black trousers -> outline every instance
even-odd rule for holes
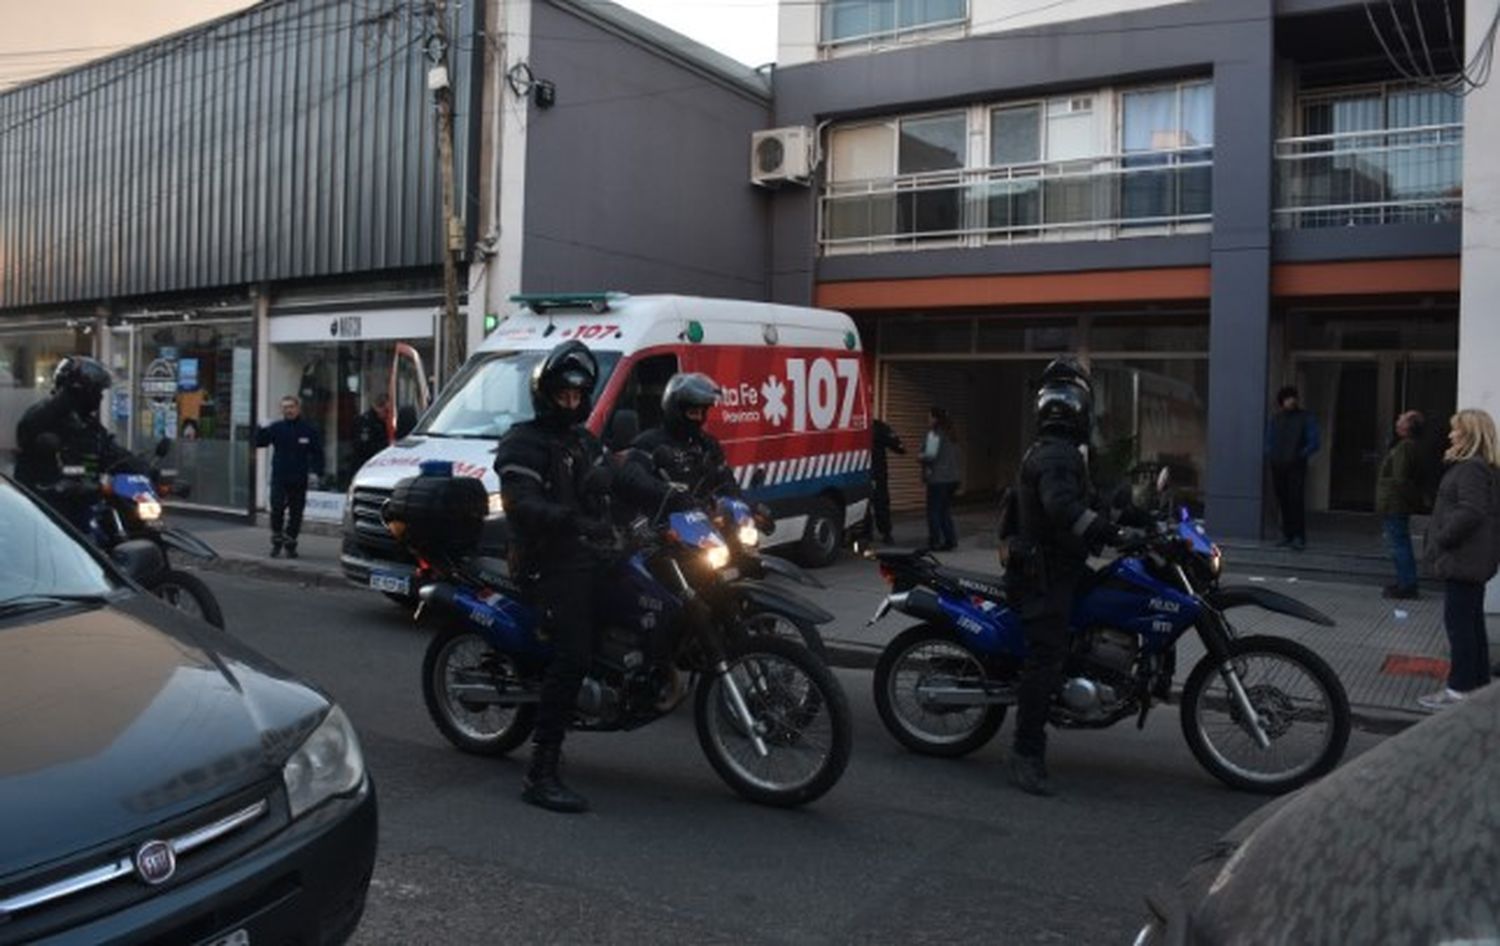
[[[1060,686],[1069,646],[1069,620],[1074,599],[1082,573],[1071,569],[1056,568],[1051,570],[1046,591],[1025,596],[1021,605],[1022,623],[1027,649],[1017,692],[1016,720],[1013,747],[1018,754],[1041,758],[1046,752],[1046,728],[1053,696]]]
[[[535,599],[545,608],[544,627],[555,648],[554,656],[544,672],[533,740],[539,744],[560,744],[572,719],[579,689],[591,662],[596,641],[595,598],[603,576],[601,566],[589,561],[555,563],[542,569],[535,586]]]
[[[1307,467],[1305,461],[1286,465],[1273,465],[1272,470],[1272,479],[1281,519],[1283,538],[1289,540],[1298,539],[1306,541],[1305,512],[1305,488]]]
[[[890,535],[892,531],[888,483],[885,474],[880,474],[872,478],[870,503],[873,515],[876,533],[882,537]]]
[[[1485,583],[1449,580],[1444,583],[1444,625],[1449,640],[1451,661],[1448,685],[1453,690],[1466,693],[1489,683],[1491,670],[1489,647],[1484,610]]]
[[[305,479],[286,483],[272,481],[270,493],[272,542],[277,548],[284,544],[295,546],[301,528],[305,507],[308,487]]]

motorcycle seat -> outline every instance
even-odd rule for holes
[[[1001,576],[992,574],[945,567],[940,567],[934,572],[938,577],[955,585],[966,593],[997,602],[1005,602],[1006,595]]]
[[[475,577],[493,590],[513,599],[525,600],[527,596],[524,586],[509,575],[508,563],[503,559],[481,556],[474,556],[467,559],[465,563],[468,569],[472,571]]]

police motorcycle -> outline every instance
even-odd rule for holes
[[[752,801],[779,807],[799,806],[819,798],[836,784],[849,760],[852,736],[847,698],[831,672],[802,645],[753,634],[722,593],[731,551],[703,511],[666,512],[666,501],[653,517],[636,517],[623,537],[601,551],[612,553],[611,577],[596,611],[609,622],[599,630],[594,660],[577,698],[575,728],[587,731],[630,731],[665,717],[691,695],[699,745],[717,774],[735,791]],[[524,743],[533,729],[542,673],[553,649],[523,581],[512,579],[502,561],[472,556],[487,510],[487,496],[480,481],[450,474],[439,460],[399,485],[381,513],[392,534],[418,560],[420,589],[416,619],[437,628],[422,663],[423,692],[428,711],[439,731],[460,751],[500,757]],[[608,471],[596,470],[586,487],[598,494],[607,492]]]
[[[134,456],[126,457],[101,470],[92,462],[62,455],[59,460],[62,482],[76,493],[95,497],[75,523],[100,548],[108,551],[129,540],[149,540],[161,550],[163,567],[140,581],[147,590],[176,609],[223,629],[225,625],[222,609],[207,584],[194,574],[171,566],[167,553],[173,550],[207,562],[219,557],[209,545],[185,530],[164,524],[160,490],[171,482],[171,473],[160,468],[160,461],[169,453],[172,441],[164,438],[157,443],[153,460],[148,463]]]
[[[1225,612],[1251,605],[1328,627],[1335,623],[1316,609],[1264,587],[1221,585],[1222,553],[1184,507],[1162,516],[1155,528],[1085,580],[1073,607],[1071,645],[1062,687],[1055,698],[1049,721],[1058,728],[1101,729],[1134,716],[1140,729],[1153,704],[1170,700],[1177,645],[1190,630],[1197,633],[1206,652],[1189,674],[1180,695],[1181,732],[1199,764],[1235,789],[1267,794],[1288,792],[1333,770],[1345,751],[1352,723],[1344,686],[1324,660],[1299,643],[1269,635],[1239,636]],[[874,695],[881,719],[893,737],[914,752],[955,758],[976,750],[994,737],[1015,697],[1015,686],[1026,650],[1019,612],[1010,605],[1000,577],[945,567],[927,551],[876,552],[880,573],[892,587],[870,624],[897,610],[922,621],[894,638],[883,652],[874,675]],[[1157,488],[1164,493],[1168,480],[1164,469]]]

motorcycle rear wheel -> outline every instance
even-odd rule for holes
[[[205,582],[196,575],[181,570],[169,568],[161,573],[150,585],[148,591],[175,609],[206,622],[222,630],[225,626],[225,621],[220,607],[214,595]]]
[[[723,676],[715,674],[701,678],[695,694],[694,715],[701,748],[718,775],[739,794],[751,801],[777,807],[795,807],[818,799],[835,785],[847,767],[852,747],[852,727],[847,698],[832,672],[799,644],[786,640],[757,637],[738,655],[730,659],[728,673],[733,678],[752,717],[754,727],[769,753],[760,758],[749,732],[736,712]]]
[[[1213,775],[1233,788],[1265,795],[1289,792],[1331,771],[1344,754],[1351,728],[1351,715],[1346,691],[1329,665],[1305,646],[1283,638],[1256,636],[1230,641],[1230,659],[1222,664],[1207,655],[1191,671],[1182,693],[1180,717],[1184,736],[1196,759]],[[1225,663],[1233,666],[1272,744],[1266,750],[1258,747],[1221,670]]]
[[[486,680],[514,682],[517,678],[515,665],[508,656],[499,653],[478,633],[463,626],[443,628],[430,642],[423,660],[422,679],[424,701],[435,726],[450,743],[466,753],[496,757],[505,755],[525,742],[535,726],[536,703],[526,703],[510,706],[472,703],[461,698],[453,689],[462,676],[472,682]]]
[[[874,699],[882,722],[894,738],[911,751],[930,756],[954,758],[965,756],[989,742],[1003,724],[1008,706],[995,704],[966,707],[940,708],[927,704],[916,690],[936,677],[955,678],[955,685],[981,687],[989,680],[983,661],[966,646],[952,629],[923,623],[901,633],[883,650],[874,674]]]

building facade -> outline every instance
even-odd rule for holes
[[[325,483],[309,497],[309,517],[338,521],[357,462],[354,427],[380,394],[394,392],[398,427],[420,410],[443,357],[442,270],[445,237],[432,68],[445,57],[455,105],[454,160],[461,315],[470,347],[513,292],[583,287],[765,297],[766,203],[742,178],[742,141],[769,120],[769,87],[763,76],[604,1],[502,0],[451,5],[446,58],[428,6],[401,1],[267,0],[245,11],[0,94],[0,455],[13,448],[16,419],[48,390],[57,359],[73,352],[101,357],[118,379],[105,412],[122,442],[140,451],[169,436],[186,503],[239,514],[264,506],[268,463],[252,446],[255,425],[276,417],[279,398],[294,393],[325,437]]]
[[[1088,358],[1099,381],[1100,461],[1123,473],[1169,464],[1177,481],[1206,505],[1217,533],[1258,537],[1268,513],[1261,452],[1270,392],[1294,383],[1322,424],[1325,444],[1310,468],[1311,509],[1369,511],[1376,469],[1395,415],[1411,407],[1441,419],[1453,411],[1457,391],[1460,251],[1465,133],[1463,100],[1415,79],[1380,43],[1397,35],[1394,23],[1372,28],[1362,3],[1333,0],[1125,0],[1040,5],[1001,0],[831,0],[816,4],[783,0],[774,123],[812,131],[815,170],[806,186],[784,185],[772,196],[774,298],[844,309],[856,315],[875,358],[878,408],[897,429],[914,435],[935,403],[954,414],[965,451],[966,491],[982,495],[1009,481],[1030,438],[1029,390],[1046,358],[1067,350]],[[1465,23],[1463,4],[1424,1],[1405,11],[1404,31],[1426,37],[1418,61],[1441,73],[1458,68]],[[920,485],[915,464],[893,466],[892,498],[917,503]]]

